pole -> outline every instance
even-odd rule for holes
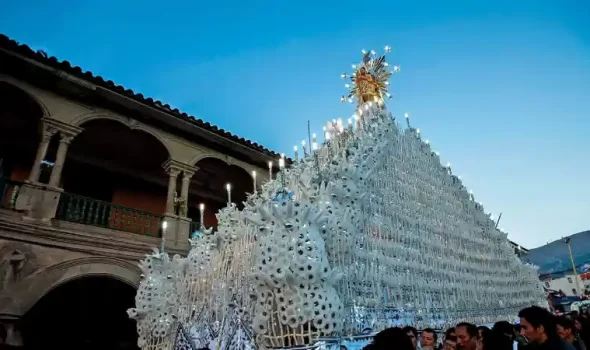
[[[308,119],[308,145],[310,152],[309,151],[310,155],[313,150],[312,149],[312,138],[311,133],[310,122]]]
[[[502,217],[502,213],[500,213],[497,221],[495,227],[497,230],[501,217]]]
[[[574,260],[573,253],[571,247],[571,240],[569,237],[564,239],[564,241],[568,246],[569,254],[572,267],[574,273],[574,277],[576,282],[576,290],[578,294],[581,292],[579,282],[578,276]]]

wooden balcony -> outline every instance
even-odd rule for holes
[[[163,220],[163,216],[149,212],[117,205],[107,202],[68,193],[62,193],[60,197],[55,219],[63,221],[99,227],[153,237],[161,237],[161,225]]]

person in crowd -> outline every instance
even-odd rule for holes
[[[442,346],[442,350],[456,350],[457,348],[457,337],[453,335],[450,335],[446,336]]]
[[[418,333],[416,328],[409,326],[407,326],[403,328],[403,330],[408,336],[412,342],[414,349],[417,349],[417,343]]]
[[[578,338],[576,330],[573,322],[569,318],[563,317],[558,317],[556,320],[557,327],[557,331],[560,338],[565,341],[574,346],[575,350],[586,350],[586,346],[582,340]]]
[[[457,339],[457,348],[461,350],[475,350],[477,345],[478,331],[477,327],[475,325],[468,323],[460,323],[456,326],[455,331]]]
[[[482,330],[481,336],[478,340],[477,345],[477,350],[512,350],[514,346],[513,341],[504,334],[496,330],[488,330]]]
[[[374,338],[368,349],[373,350],[389,350],[393,348],[397,350],[414,350],[414,346],[410,338],[407,334],[402,328],[397,327],[393,327],[384,330],[378,333]]]
[[[435,331],[431,328],[427,328],[422,331],[420,341],[421,349],[426,349],[435,350],[437,342],[437,335]]]
[[[521,333],[523,335],[528,339],[531,344],[536,344],[538,350],[574,350],[573,346],[562,340],[558,337],[555,321],[555,317],[547,310],[537,306],[533,306],[521,310],[518,315],[520,319]]]
[[[448,329],[447,330],[445,333],[445,339],[450,336],[452,336],[456,337],[455,330],[455,329],[456,328],[452,327]]]
[[[524,350],[528,349],[528,340],[521,333],[521,327],[518,323],[518,325],[514,325],[514,328],[515,340],[517,344],[517,349],[520,350]]]
[[[575,319],[574,323],[577,333],[579,337],[584,343],[587,347],[590,346],[590,322],[587,318],[581,317],[579,317]]]
[[[486,326],[479,326],[478,328],[477,326],[478,332],[478,336],[480,339],[483,335],[483,333],[490,330],[490,328]]]
[[[499,321],[494,324],[492,330],[507,337],[511,341],[515,341],[515,334],[513,325],[507,321]]]

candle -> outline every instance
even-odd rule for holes
[[[160,250],[162,254],[165,250],[166,233],[168,224],[167,221],[163,220],[161,226],[162,224],[162,229],[161,246]]]
[[[256,174],[257,176],[256,171],[252,171],[253,185],[253,190],[254,192],[252,193],[256,193],[257,191]]]
[[[312,135],[312,151],[315,151],[317,148],[317,137],[315,133],[313,134]]]
[[[272,168],[273,164],[272,161],[270,161],[268,162],[269,172],[269,181],[272,180]]]
[[[279,168],[282,170],[283,169],[285,165],[285,161],[284,158],[280,158],[279,161]]]
[[[294,155],[295,161],[298,161],[298,147],[296,146],[294,146]]]
[[[303,152],[303,156],[306,157],[307,155],[306,143],[305,140],[302,140],[301,143]]]
[[[205,206],[202,202],[199,206],[200,216],[200,228],[203,229],[204,229],[204,212]]]
[[[228,205],[232,204],[231,203],[231,185],[229,182],[226,186],[228,197]]]

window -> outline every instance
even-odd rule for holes
[[[573,283],[571,277],[568,277],[567,279],[569,283]]]

